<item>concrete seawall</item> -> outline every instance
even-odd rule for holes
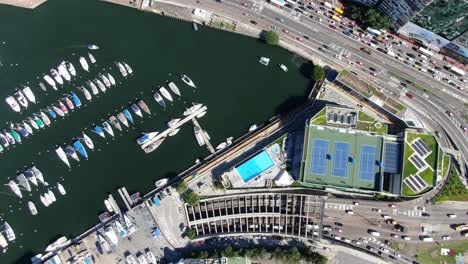
[[[33,9],[46,2],[48,0],[0,0],[0,4],[2,4],[14,6],[24,8]]]

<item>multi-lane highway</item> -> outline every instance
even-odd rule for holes
[[[369,55],[359,50],[367,46],[359,40],[344,35],[338,26],[337,30],[330,28],[329,19],[323,14],[318,14],[311,10],[309,14],[300,14],[296,11],[285,7],[281,9],[264,1],[236,0],[223,0],[219,2],[214,0],[194,3],[196,7],[203,8],[252,26],[266,30],[274,29],[280,33],[282,41],[292,44],[338,69],[347,69],[356,73],[361,78],[381,89],[389,96],[403,101],[407,107],[422,117],[429,127],[438,127],[444,129],[442,135],[448,135],[462,155],[461,160],[467,165],[468,141],[468,134],[462,130],[461,126],[468,127],[463,117],[467,111],[468,94],[464,90],[460,90],[440,80],[435,79],[427,73],[422,72],[388,55],[375,50]],[[350,56],[346,58],[341,56],[340,52],[322,47],[334,44],[343,50]],[[397,49],[403,49],[407,52],[413,52],[410,46],[401,46]],[[416,96],[412,99],[404,96],[407,90]],[[455,79],[451,80],[460,87],[464,87],[464,83]],[[444,63],[436,58],[432,58],[440,68]],[[372,77],[370,68],[377,69],[377,75]],[[400,86],[407,80],[416,85]],[[447,111],[453,112],[453,117],[447,116]],[[316,1],[317,9],[320,4]],[[356,64],[358,60],[362,65]],[[318,21],[318,17],[323,18]]]

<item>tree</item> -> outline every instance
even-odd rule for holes
[[[199,255],[200,260],[201,259],[205,259],[209,257],[209,253],[206,251],[201,251]]]
[[[213,182],[213,186],[215,190],[224,190],[224,187],[220,180],[216,180],[214,181]]]
[[[290,251],[288,255],[288,259],[290,262],[297,263],[301,260],[302,260],[302,257],[300,252],[297,247],[293,247]]]
[[[182,180],[178,182],[176,186],[176,190],[179,194],[183,194],[184,193],[188,190],[188,186],[186,182]]]
[[[279,34],[274,31],[268,31],[265,36],[265,40],[267,44],[272,45],[277,45],[279,42]]]
[[[195,238],[197,235],[195,229],[189,228],[191,229],[188,229],[187,233],[187,237],[191,240],[195,239]]]
[[[315,81],[320,81],[325,79],[325,73],[324,69],[320,66],[318,65],[314,65],[312,71],[311,75],[311,79]]]
[[[199,195],[198,194],[194,192],[190,192],[190,193],[186,195],[185,200],[186,203],[191,206],[195,206],[199,203],[200,199]]]

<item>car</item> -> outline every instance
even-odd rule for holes
[[[332,23],[331,25],[329,25],[330,28],[335,29],[336,29],[336,25],[335,27]]]
[[[456,218],[457,217],[456,214],[449,213],[448,215],[447,213],[447,217],[452,218]]]
[[[388,206],[391,208],[396,208],[397,207],[396,204],[389,204]]]
[[[351,242],[357,245],[361,245],[361,242],[357,240],[354,240]]]
[[[348,64],[351,65],[355,65],[355,63],[351,61],[349,61]]]
[[[460,127],[464,132],[468,132],[468,128],[463,126],[464,125],[460,125]]]
[[[446,240],[451,240],[451,237],[447,235],[445,235],[441,237],[443,238],[441,239]]]
[[[245,7],[248,7],[248,4],[243,2],[240,4]]]
[[[359,238],[360,241],[365,244],[368,244],[369,241],[365,239],[361,238]]]
[[[368,245],[366,248],[370,251],[373,252],[374,250],[374,248]]]
[[[348,58],[351,57],[347,54],[343,53],[342,55],[344,58]]]
[[[376,208],[372,208],[372,211],[375,212],[379,212],[380,214],[381,210],[381,209]]]
[[[286,34],[289,34],[289,31],[285,29],[282,29],[282,32]]]
[[[431,64],[436,65],[436,62],[433,60],[429,60],[429,61]]]
[[[398,238],[400,237],[396,234],[391,234],[390,236],[393,238]]]
[[[303,38],[309,40],[311,38],[309,36],[305,35],[303,35]]]
[[[276,21],[283,22],[284,22],[284,19],[279,17],[276,17]]]
[[[410,241],[412,239],[408,236],[402,236],[400,237],[404,240]]]
[[[274,30],[278,30],[278,27],[274,26],[272,26],[270,27]]]
[[[243,16],[248,16],[250,15],[246,13],[242,13]]]
[[[370,72],[370,76],[371,75],[375,77],[378,75],[374,72]]]
[[[380,247],[379,249],[384,252],[388,254],[389,253],[389,249],[388,249],[384,247]]]
[[[345,210],[346,214],[354,215],[352,214],[354,214],[353,210],[346,210],[346,212]]]
[[[343,224],[339,222],[335,222],[333,223],[337,226],[343,226]]]
[[[335,228],[335,232],[336,231],[340,233],[344,232],[341,230],[343,229],[337,228]]]
[[[427,233],[428,232],[428,228],[423,226],[421,228],[421,232],[423,233]]]
[[[430,217],[430,214],[425,212],[423,212],[420,214],[424,217]]]
[[[324,245],[323,250],[330,251],[332,250],[328,247],[325,247]]]
[[[285,3],[285,7],[290,8],[288,9],[292,9],[295,7],[291,4],[287,3],[286,5]]]
[[[350,242],[352,241],[347,238],[342,238],[343,241],[347,243],[352,243]]]
[[[356,61],[356,63],[362,66],[364,64],[360,61]]]
[[[205,241],[204,240],[200,240],[195,243],[198,245],[204,245],[205,243]]]
[[[454,116],[452,112],[450,111],[446,111],[447,114],[451,117],[453,117]]]
[[[296,40],[300,42],[303,42],[303,39],[299,37],[296,37]]]
[[[257,25],[257,22],[253,20],[251,20],[250,23],[256,25]]]

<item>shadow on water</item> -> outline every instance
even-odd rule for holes
[[[37,254],[33,253],[35,252],[29,251],[27,252],[17,260],[14,263],[18,264],[31,263],[31,259]]]
[[[299,70],[303,77],[307,79],[311,79],[310,78],[312,72],[313,64],[311,61],[306,61],[308,62],[304,62],[299,68]]]
[[[297,107],[305,102],[306,98],[306,96],[290,96],[276,107],[275,108],[275,113],[278,114],[283,114],[288,112]]]

